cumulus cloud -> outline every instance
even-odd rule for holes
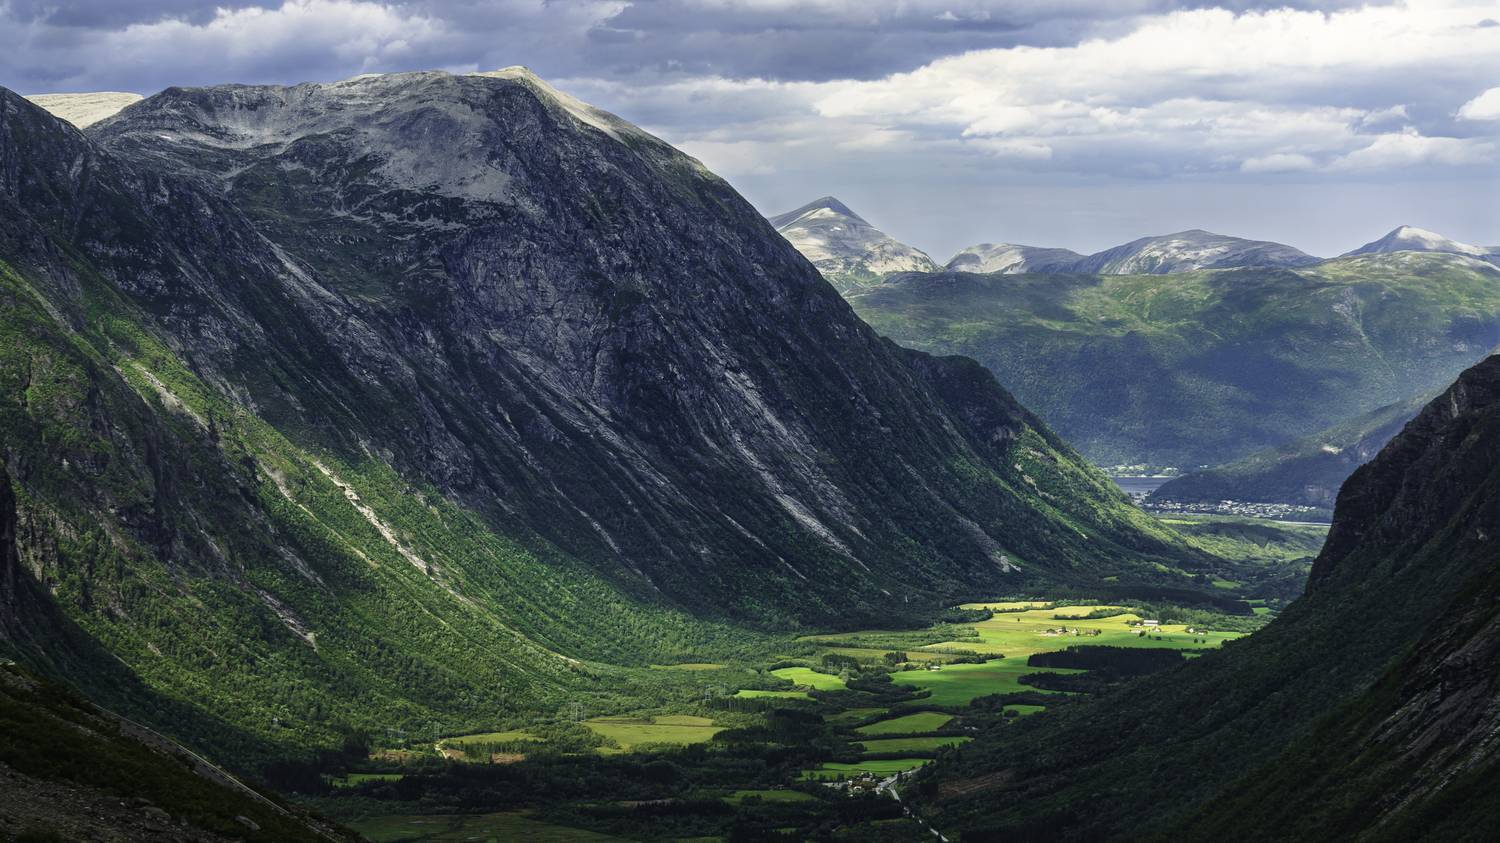
[[[1425,137],[1415,129],[1409,127],[1401,132],[1378,135],[1369,145],[1348,153],[1332,163],[1333,169],[1365,170],[1402,168],[1425,164],[1454,165],[1485,164],[1494,158],[1495,144],[1482,140],[1445,137]]]
[[[1458,117],[1469,120],[1500,120],[1500,87],[1495,87],[1487,90],[1464,104],[1458,111]]]

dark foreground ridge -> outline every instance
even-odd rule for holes
[[[962,831],[965,839],[1114,839],[1142,834],[1182,840],[1263,839],[1486,839],[1500,815],[1500,806],[1487,791],[1500,760],[1493,743],[1500,695],[1500,576],[1494,567],[1494,540],[1500,533],[1500,357],[1490,357],[1465,373],[1416,417],[1375,459],[1356,471],[1340,492],[1331,536],[1314,566],[1307,593],[1264,630],[1166,674],[1090,703],[1063,707],[976,741],[913,788],[930,820],[945,832]]]

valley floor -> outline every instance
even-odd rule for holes
[[[303,801],[376,841],[547,840],[930,839],[930,831],[895,798],[910,773],[986,732],[1131,680],[1148,690],[1155,674],[1191,658],[1210,657],[1222,644],[1261,627],[1286,600],[1252,583],[1217,580],[1208,585],[1249,605],[1248,614],[1227,614],[1179,605],[1081,599],[985,601],[955,606],[937,623],[919,629],[878,629],[767,640],[760,656],[661,664],[638,670],[658,689],[654,699],[633,699],[629,687],[620,687],[618,710],[594,711],[581,704],[566,705],[551,718],[519,723],[498,711],[492,730],[462,734],[390,730],[343,754],[327,754],[302,782]],[[1305,528],[1276,528],[1239,519],[1186,517],[1175,526],[1206,547],[1264,567],[1267,581],[1304,571],[1302,550],[1313,554],[1322,537]]]

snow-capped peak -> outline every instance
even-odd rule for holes
[[[1480,257],[1487,255],[1488,249],[1452,240],[1429,230],[1403,224],[1382,237],[1348,253],[1348,255],[1373,254],[1406,251],[1441,252]]]

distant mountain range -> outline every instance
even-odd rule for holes
[[[1432,392],[1500,342],[1500,255],[1405,226],[1340,258],[1323,260],[1281,244],[1230,237],[1197,230],[1141,239],[1088,256],[1057,248],[985,243],[960,251],[943,269],[875,275],[853,239],[842,241],[841,266],[865,266],[858,283],[835,282],[861,316],[890,338],[917,349],[975,357],[1074,445],[1100,464],[1191,468],[1252,460],[1171,485],[1167,492],[1217,494],[1222,480],[1265,468],[1270,455],[1250,456],[1263,448],[1300,449],[1297,440],[1340,425],[1360,426],[1387,405]],[[1306,461],[1278,451],[1279,479],[1252,482],[1249,494],[1285,490],[1300,466],[1309,472],[1296,499],[1327,507],[1340,479],[1358,463],[1322,458]],[[892,242],[835,199],[815,203],[824,222],[863,227],[864,237],[889,252]],[[772,219],[784,233],[796,229],[799,211]]]
[[[1224,463],[1307,436],[1411,396],[1432,392],[1500,343],[1500,267],[1465,255],[1429,252],[1354,255],[1301,267],[1249,267],[1157,275],[905,273],[847,296],[858,313],[881,333],[904,345],[940,354],[963,354],[976,358],[1063,436],[1099,464],[1171,466],[1187,469]]]
[[[983,243],[960,250],[942,267],[948,271],[986,274],[1065,273],[1109,275],[1173,274],[1198,270],[1252,267],[1304,267],[1323,260],[1290,246],[1269,241],[1251,240],[1196,229],[1164,235],[1145,237],[1089,255],[1061,248],[1004,243]],[[771,223],[842,291],[863,289],[891,274],[910,271],[929,272],[937,267],[926,254],[877,230],[841,201],[829,196],[787,213],[771,217]],[[1444,252],[1500,263],[1500,247],[1488,248],[1464,244],[1412,226],[1400,226],[1384,237],[1349,252],[1344,256],[1405,251]]]

